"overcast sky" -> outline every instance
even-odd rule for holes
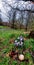
[[[10,21],[9,20],[9,16],[8,18],[9,14],[7,13],[11,11],[11,18],[12,20],[13,12],[15,10],[11,10],[11,7],[9,6],[7,6],[9,5],[4,2],[5,1],[11,5],[11,6],[15,8],[17,7],[21,10],[24,9],[22,10],[27,9],[29,10],[30,9],[34,10],[34,3],[33,5],[30,1],[28,2],[22,1],[16,2],[19,0],[0,0],[0,16],[4,22]],[[19,19],[21,17],[21,13],[21,12],[17,11],[16,14],[16,19]],[[28,14],[27,12],[23,13],[22,12],[23,15],[23,17],[27,18]],[[26,20],[23,19],[25,23]]]

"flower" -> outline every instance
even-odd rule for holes
[[[24,42],[24,39],[21,35],[20,37],[20,41]]]

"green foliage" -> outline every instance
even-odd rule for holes
[[[12,65],[17,65],[17,61],[12,61]]]
[[[30,47],[31,45],[30,40],[26,40],[24,43],[26,49]]]
[[[0,65],[9,65],[10,59],[9,57],[6,57],[6,54],[10,52],[10,50],[12,50],[12,48],[15,49],[15,47],[14,44],[11,43],[10,45],[9,41],[11,38],[15,38],[16,39],[18,36],[22,35],[23,37],[27,37],[28,36],[28,34],[25,34],[23,33],[24,31],[23,30],[13,30],[14,29],[0,30],[0,40],[2,41],[0,42],[0,49],[2,50],[0,51],[0,59],[1,61],[0,61]],[[29,47],[32,47],[30,48],[31,51],[34,51],[34,40],[33,39],[28,39],[24,41],[24,47],[23,47],[25,50],[28,49]],[[25,53],[25,59],[29,59],[29,63],[24,61],[24,62],[20,62],[20,65],[34,65],[34,63],[33,63],[33,58],[31,57],[30,53],[28,52]],[[16,60],[13,60],[11,59],[11,62],[10,65],[18,65],[18,62]],[[20,53],[21,53],[22,48],[18,48],[20,50]],[[2,27],[0,27],[1,29]],[[4,56],[3,55],[4,54]],[[4,28],[4,27],[3,28]],[[17,48],[16,48],[17,49]]]
[[[26,65],[26,63],[25,62],[21,62],[20,65]]]
[[[11,38],[15,37],[15,34],[11,34],[10,37]]]
[[[25,58],[30,60],[31,58],[31,54],[28,52],[25,53]]]
[[[31,50],[34,51],[34,39],[30,39],[32,47]]]
[[[25,37],[28,37],[29,34],[26,34],[22,33],[21,35]]]

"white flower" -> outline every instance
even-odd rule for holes
[[[19,44],[19,42],[16,42],[15,45],[18,46]]]
[[[23,44],[23,42],[20,42],[19,46],[22,46]]]
[[[20,41],[24,41],[24,39],[21,35],[20,37]]]
[[[15,43],[17,43],[17,40],[15,40]]]
[[[19,37],[16,39],[21,39]]]

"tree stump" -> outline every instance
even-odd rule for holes
[[[34,31],[31,31],[28,37],[29,38],[33,38],[34,40]]]

